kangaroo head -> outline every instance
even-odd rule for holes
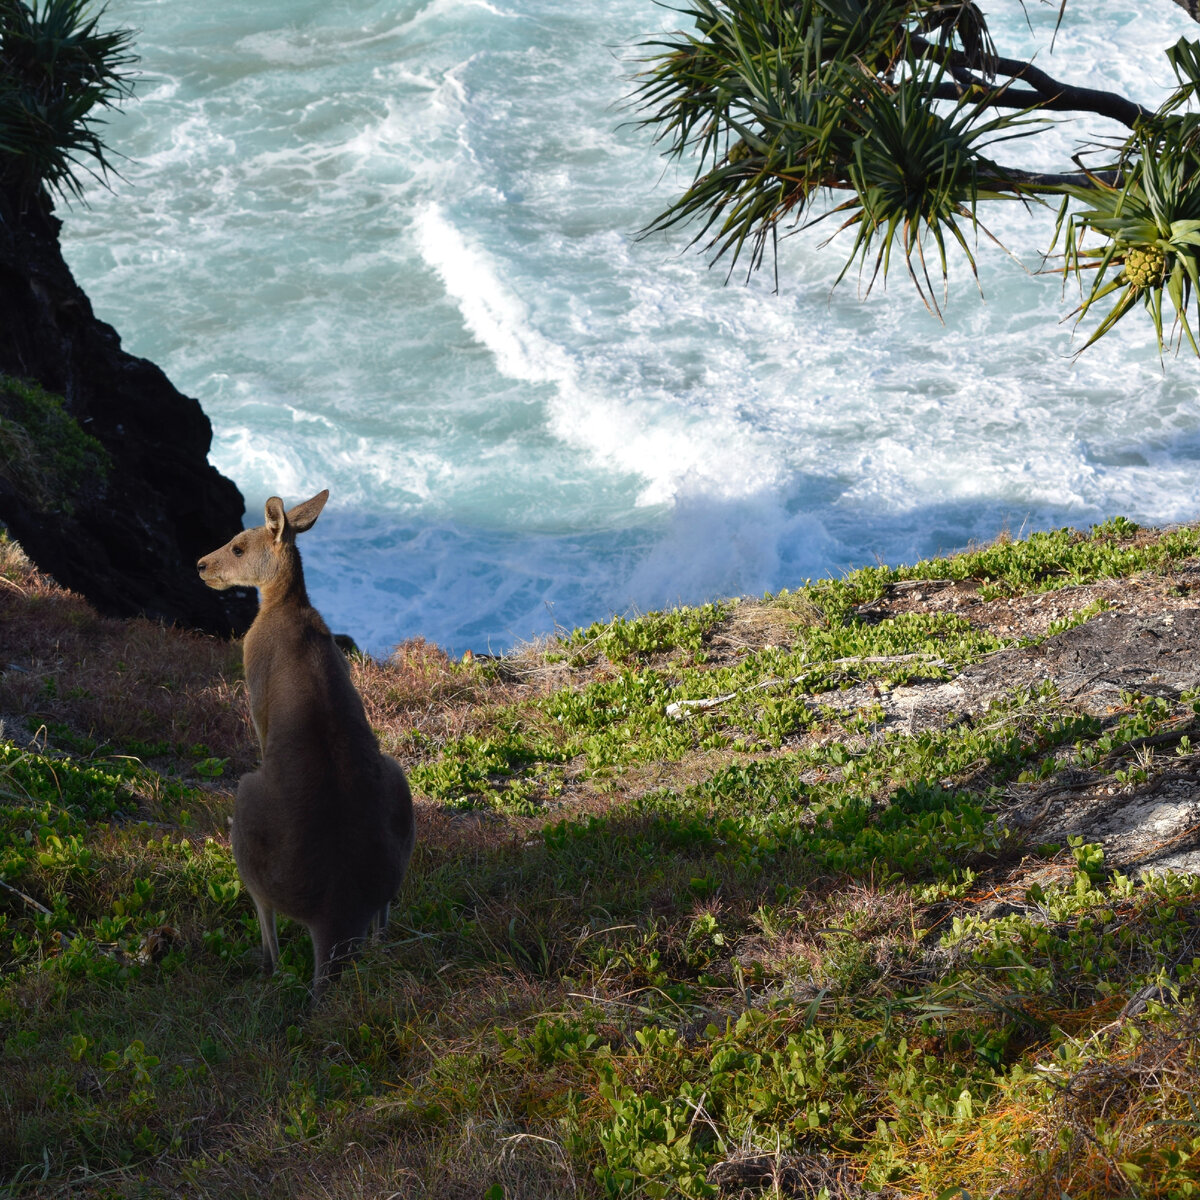
[[[330,493],[325,489],[310,499],[286,511],[280,497],[272,497],[265,502],[265,525],[240,532],[224,546],[208,554],[197,563],[198,572],[207,585],[216,589],[243,586],[263,589],[294,573],[297,565],[294,543],[295,535],[309,529],[317,521]]]

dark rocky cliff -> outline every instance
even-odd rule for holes
[[[242,632],[254,615],[253,593],[213,593],[197,579],[195,560],[240,530],[245,506],[237,487],[208,463],[212,426],[197,401],[179,393],[157,366],[123,351],[115,329],[98,320],[62,257],[58,239],[60,224],[44,197],[20,209],[0,193],[0,374],[34,383],[64,400],[61,409],[103,448],[80,461],[77,453],[60,472],[34,470],[38,439],[52,443],[41,457],[52,459],[63,440],[50,424],[32,432],[22,429],[19,414],[0,412],[9,433],[7,455],[0,455],[0,517],[34,562],[65,586],[83,594],[103,613],[120,616],[140,614],[220,634]]]

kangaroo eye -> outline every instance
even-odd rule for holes
[[[244,552],[242,547],[236,545],[232,547],[232,552],[235,557],[242,557]]]

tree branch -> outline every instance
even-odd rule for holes
[[[1151,111],[1122,96],[1101,90],[1070,85],[1057,80],[1032,64],[1021,60],[999,57],[990,64],[997,74],[1020,80],[1032,89],[1032,93],[1020,93],[1033,100],[1032,106],[1059,110],[1084,111],[1107,117],[1132,128],[1139,117],[1150,117]],[[980,87],[989,87],[983,80],[968,73],[972,64],[961,51],[948,51],[919,36],[913,36],[912,45],[935,59],[941,58],[961,82],[965,73]]]
[[[1040,189],[1057,191],[1070,187],[1086,187],[1099,183],[1114,186],[1120,182],[1120,172],[1115,170],[1088,172],[1059,173],[1030,171],[1017,168],[1009,168],[996,164],[991,164],[979,172],[978,180],[981,185],[992,191],[1011,191],[1015,193]]]
[[[981,189],[993,192],[1010,192],[1017,196],[1038,191],[1060,192],[1069,187],[1088,187],[1098,183],[1113,186],[1120,185],[1121,173],[1116,170],[1110,170],[1062,173],[1033,171],[987,162],[981,163],[976,180]],[[855,191],[855,187],[843,177],[822,179],[817,187],[830,191]]]
[[[942,100],[959,100],[972,89],[992,93],[985,96],[980,93],[980,101],[986,107],[1025,109],[1038,108],[1055,111],[1080,111],[1079,105],[1070,97],[1062,94],[1048,97],[1030,88],[1008,88],[998,90],[973,77],[970,82],[943,83],[931,91],[932,98]],[[957,80],[960,73],[954,72]]]

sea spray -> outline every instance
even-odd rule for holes
[[[1039,274],[1054,218],[992,204],[981,215],[1022,261],[1018,264],[980,239],[983,303],[960,261],[942,326],[924,310],[902,273],[864,299],[854,277],[830,293],[845,250],[822,226],[782,240],[778,294],[768,272],[749,281],[687,248],[687,230],[639,242],[636,232],[668,202],[688,169],[663,163],[624,107],[637,39],[677,25],[677,14],[643,0],[594,6],[525,0],[361,0],[340,7],[303,0],[196,6],[111,0],[105,21],[136,26],[147,80],[108,138],[126,156],[121,177],[64,215],[67,256],[101,315],[201,401],[215,423],[214,461],[243,487],[255,522],[268,494],[295,500],[328,485],[327,536],[306,558],[312,595],[334,624],[376,652],[418,633],[454,649],[502,649],[517,640],[618,612],[792,584],[854,563],[907,560],[1008,530],[1092,521],[1119,511],[1150,522],[1193,517],[1200,506],[1200,428],[1190,359],[1159,363],[1150,330],[1132,319],[1075,363],[1061,281]],[[1162,48],[1199,30],[1170,0],[1069,6],[1051,53],[1057,5],[1000,6],[997,41],[1069,80],[1110,86],[1153,105],[1171,80]],[[1029,166],[1056,166],[1104,125],[1075,121],[1004,156]]]

